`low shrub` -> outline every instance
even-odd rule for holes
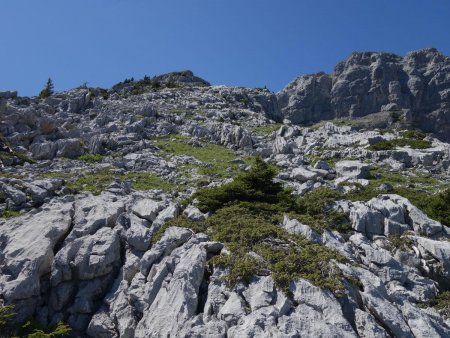
[[[404,138],[410,139],[423,140],[426,136],[426,134],[420,131],[416,130],[408,130],[404,132],[400,135]]]
[[[225,244],[231,254],[217,256],[212,259],[212,263],[225,266],[230,270],[226,280],[232,285],[241,280],[248,282],[255,274],[267,274],[270,270],[277,285],[287,291],[288,283],[296,278],[306,278],[316,285],[336,291],[342,288],[342,275],[339,269],[333,268],[333,261],[345,261],[343,257],[331,249],[308,241],[301,236],[290,234],[280,226],[284,215],[288,213],[300,219],[302,217],[319,230],[334,226],[332,220],[336,216],[331,210],[332,201],[340,197],[339,193],[323,188],[310,193],[299,199],[294,198],[289,190],[283,188],[281,184],[273,181],[277,170],[258,157],[251,169],[238,175],[233,182],[214,188],[201,190],[193,196],[198,200],[198,207],[204,212],[214,212],[206,221],[193,222],[181,216],[167,223],[153,239],[158,240],[167,227],[174,225],[188,227],[197,232],[207,233],[211,239]]]
[[[420,308],[421,307],[432,307],[439,311],[441,315],[445,318],[450,318],[450,291],[443,291],[438,294],[435,299],[425,304],[421,304]]]
[[[307,193],[303,196],[297,199],[296,204],[296,208],[294,216],[300,221],[311,226],[315,230],[320,232],[326,229],[336,230],[341,232],[345,232],[351,229],[351,225],[345,213],[339,212],[332,208],[333,202],[343,198],[342,194],[335,190],[329,188],[321,187]]]
[[[405,188],[402,189],[397,189],[398,193],[403,196],[408,198],[411,202],[427,214],[431,218],[438,221],[447,226],[450,226],[450,187],[438,193],[434,194],[430,194],[426,192],[414,192],[408,191],[407,193]]]
[[[14,323],[13,320],[16,313],[14,313],[14,305],[0,305],[0,337],[12,337],[35,338],[54,338],[66,336],[70,334],[72,330],[67,324],[60,322],[54,327],[49,330],[43,330],[36,322],[31,320],[24,323]]]
[[[414,149],[426,149],[432,146],[430,141],[418,139],[407,139],[399,138],[387,141],[382,141],[378,143],[373,144],[369,146],[369,150],[377,151],[384,150],[391,150],[397,147],[403,147],[408,146]]]
[[[102,161],[103,157],[101,154],[85,154],[80,156],[76,159],[88,162],[98,162]]]
[[[0,213],[0,218],[12,218],[17,217],[21,215],[21,213],[17,211],[11,210],[6,209],[1,212]]]
[[[393,122],[399,122],[401,119],[401,112],[399,111],[391,111],[390,113],[389,111],[389,116],[391,117]]]
[[[413,245],[413,241],[409,238],[405,236],[397,235],[392,235],[388,237],[390,244],[395,248],[400,250],[405,251],[409,250],[412,246]]]

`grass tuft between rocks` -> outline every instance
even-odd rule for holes
[[[85,154],[80,156],[76,159],[88,162],[98,162],[102,161],[103,157],[101,154]]]
[[[191,137],[177,134],[172,134],[167,136],[154,139],[155,144],[161,149],[163,156],[169,158],[174,156],[179,156],[183,155],[187,156],[191,156],[204,163],[202,166],[195,165],[195,166],[199,174],[215,178],[223,179],[233,177],[238,171],[238,161],[236,161],[237,156],[233,151],[221,145],[209,143],[198,143],[194,145],[187,142]],[[193,165],[188,165],[189,169],[193,167]],[[245,159],[242,160],[245,164]]]
[[[11,210],[6,209],[1,212],[0,213],[0,218],[7,218],[5,219],[17,217],[21,216],[21,213],[17,211]]]
[[[400,138],[398,138],[391,140],[387,140],[376,143],[369,146],[369,149],[374,151],[395,149],[397,147],[404,147],[406,146],[415,149],[425,149],[430,148],[432,144],[430,141],[424,140],[426,136],[425,134],[419,131],[413,130],[409,130],[402,133]]]
[[[144,190],[159,189],[167,191],[171,190],[174,185],[150,172],[137,172],[119,173],[115,172],[109,168],[104,168],[99,170],[78,175],[60,172],[47,173],[43,176],[55,178],[61,178],[67,180],[66,187],[76,192],[91,192],[95,195],[99,194],[107,188],[115,179],[119,179],[123,181],[129,180],[132,184],[133,189],[138,190]]]
[[[274,132],[279,130],[283,125],[282,123],[271,123],[273,124],[269,124],[253,128],[252,131],[257,134],[264,135],[268,135]]]

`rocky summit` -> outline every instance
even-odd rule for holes
[[[450,337],[450,102],[450,58],[431,48],[401,56],[375,52],[354,53],[337,65],[334,72],[300,76],[276,94],[264,88],[217,87],[187,71],[123,81],[108,89],[83,86],[57,94],[49,90],[37,97],[19,97],[16,92],[0,92],[0,336],[27,335],[42,329],[42,336],[105,337]]]

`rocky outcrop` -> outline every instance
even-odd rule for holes
[[[0,292],[8,303],[21,304],[18,308],[19,321],[30,317],[37,309],[45,284],[41,279],[50,273],[55,256],[55,251],[70,231],[72,224],[74,212],[74,206],[73,201],[61,200],[56,200],[37,211],[10,221],[3,221],[0,225],[0,245],[2,249],[0,264]]]
[[[331,104],[332,77],[324,73],[317,73],[319,74],[305,75],[300,77],[293,81],[277,94],[278,103],[284,117],[288,119],[295,124],[315,122],[322,120],[331,119],[335,117]]]
[[[169,73],[154,77],[153,81],[163,84],[173,83],[175,85],[202,86],[210,86],[209,82],[208,82],[201,78],[194,75],[191,71],[187,70],[185,71],[175,72]]]
[[[294,123],[307,123],[336,118],[356,118],[383,111],[392,112],[391,116],[395,121],[400,120],[428,132],[432,132],[448,142],[450,133],[450,59],[435,49],[430,48],[412,52],[403,57],[388,53],[370,52],[354,53],[336,66],[333,74],[329,75],[321,73],[310,75],[300,76],[277,94],[280,108],[284,116]]]

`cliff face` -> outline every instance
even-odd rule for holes
[[[0,306],[13,304],[17,323],[33,318],[46,328],[62,320],[73,328],[73,337],[424,337],[450,337],[449,293],[450,287],[450,143],[439,114],[447,114],[448,60],[433,49],[408,54],[405,58],[381,53],[358,53],[338,65],[333,76],[322,73],[300,77],[276,95],[264,89],[214,86],[186,71],[140,80],[126,80],[109,89],[80,87],[45,98],[19,97],[13,92],[0,93],[0,162]],[[410,124],[433,128],[435,135],[402,128]],[[306,126],[302,123],[347,116],[352,118]],[[386,128],[369,128],[377,117]],[[402,121],[393,121],[390,112],[398,112]],[[278,167],[275,173],[259,159]]]
[[[337,65],[333,74],[329,75],[323,73],[301,76],[296,79],[277,94],[280,108],[284,116],[294,123],[309,123],[331,118],[356,118],[383,111],[398,112],[403,120],[427,132],[432,132],[444,139],[449,140],[450,134],[450,58],[443,55],[435,49],[425,49],[409,53],[403,58],[394,54],[370,52],[354,53],[348,58]]]

